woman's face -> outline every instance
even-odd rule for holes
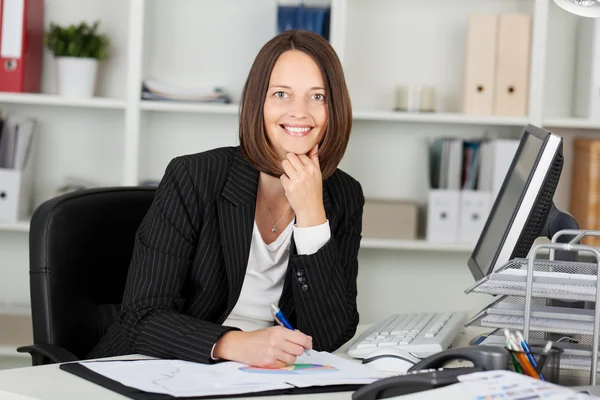
[[[287,153],[306,154],[318,143],[320,143],[324,135],[327,123],[327,109],[325,87],[319,68],[310,56],[303,52],[295,50],[290,50],[282,54],[276,62],[271,74],[264,105],[264,123],[267,135],[271,144],[281,160],[285,159]]]

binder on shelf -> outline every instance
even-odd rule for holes
[[[457,243],[458,234],[460,215],[460,199],[461,179],[463,175],[463,140],[454,138],[437,138],[430,144],[430,189],[428,195],[426,236],[427,242],[438,243]]]
[[[434,189],[430,189],[428,195],[428,202],[426,236],[427,241],[433,243],[446,243],[448,244],[457,242],[459,225],[460,211],[460,190]]]
[[[578,22],[578,36],[576,62],[575,85],[575,97],[573,114],[577,117],[588,118],[592,120],[600,120],[600,20],[584,18]]]
[[[477,190],[462,190],[460,193],[460,216],[458,234],[458,242],[465,244],[471,244],[475,245],[482,231],[488,216],[491,209],[492,200],[489,192]]]
[[[15,222],[29,218],[32,210],[33,176],[34,171],[32,157],[34,144],[35,122],[29,118],[15,118],[11,117],[5,120],[0,143],[0,221]]]
[[[428,196],[427,228],[426,235],[428,242],[448,243],[475,244],[484,226],[496,196],[500,189],[519,145],[519,140],[499,139],[488,140],[484,139],[467,140],[451,138],[436,138],[430,144],[430,190]]]
[[[292,29],[298,29],[309,30],[318,34],[329,40],[330,28],[330,6],[307,6],[302,3],[298,5],[279,4],[277,11],[277,27],[278,33]]]
[[[500,14],[498,22],[497,61],[494,107],[494,115],[505,116],[526,116],[528,112],[528,101],[530,58],[531,38],[531,17],[526,14]]]
[[[0,2],[0,92],[23,92],[36,93],[40,92],[43,51],[44,0],[5,0]]]
[[[463,112],[467,114],[480,115],[492,115],[495,95],[496,55],[496,46],[498,30],[498,16],[494,14],[471,14],[469,19],[466,58]]]
[[[494,139],[481,142],[481,164],[478,173],[479,190],[485,191],[491,194],[490,202],[493,203],[502,185],[510,166],[519,145],[519,140],[507,139]]]
[[[598,186],[600,162],[600,140],[598,139],[576,137],[573,140],[573,148],[572,157],[573,161],[571,173],[571,184],[569,204],[569,211],[578,222],[581,229],[594,230],[600,230],[600,186]],[[580,241],[585,245],[600,246],[600,236],[587,236]]]

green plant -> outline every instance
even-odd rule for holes
[[[94,58],[100,60],[107,58],[107,51],[110,41],[108,37],[104,34],[99,34],[97,31],[100,21],[96,21],[91,27],[85,22],[80,23],[78,26],[74,25],[63,27],[53,23],[50,24],[50,29],[45,33],[44,42],[46,47],[53,52],[55,56],[61,56],[85,58]]]

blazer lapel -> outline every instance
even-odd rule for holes
[[[281,298],[278,305],[284,315],[290,316],[296,323],[294,313],[295,307],[293,301],[292,287],[291,286],[296,280],[292,278],[294,273],[289,266],[284,280],[284,285]],[[327,218],[329,221],[331,228],[337,224],[337,216],[334,212],[332,206],[326,183],[324,181],[323,188],[323,203]],[[292,237],[290,251],[291,255],[297,253],[293,235]]]
[[[228,280],[228,302],[225,316],[229,315],[238,300],[247,267],[252,236],[254,221],[259,173],[246,161],[238,151],[235,155],[230,174],[221,194],[221,199],[218,203],[218,210],[221,240],[224,252],[225,267]]]

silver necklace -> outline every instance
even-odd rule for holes
[[[292,204],[288,204],[288,206],[284,212],[277,221],[278,222],[274,222],[272,216],[270,212],[270,207],[269,209],[268,203],[262,192],[260,192],[261,196],[262,196],[264,201],[267,208],[268,214],[273,224],[271,231],[274,234],[278,233],[277,232],[277,228],[276,226],[287,213],[289,210]]]

